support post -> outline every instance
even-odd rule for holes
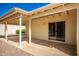
[[[76,31],[77,35],[77,41],[76,39],[77,43],[77,56],[79,56],[79,8],[77,8],[77,20],[76,18],[77,22],[77,33]]]
[[[31,43],[31,19],[29,19],[29,46]]]
[[[7,22],[5,22],[5,37],[6,41],[8,41],[7,34]]]
[[[21,49],[21,45],[22,37],[22,15],[20,15],[19,22],[19,46]]]

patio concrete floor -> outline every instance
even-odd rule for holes
[[[58,42],[49,42],[50,41],[40,40],[40,39],[32,39],[32,44],[31,45],[28,44],[28,38],[24,37],[22,38],[22,48],[25,51],[33,55],[35,55],[35,56],[75,56],[76,55],[76,47],[75,46],[69,45],[68,44],[58,43]],[[11,44],[15,45],[19,47],[19,38],[15,36],[14,37],[8,37],[8,42],[11,42]],[[13,43],[12,43],[13,42]]]

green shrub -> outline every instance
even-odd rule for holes
[[[19,34],[19,30],[16,30],[16,34]]]
[[[22,34],[25,34],[25,29],[22,29]],[[16,34],[19,34],[19,31],[21,30],[16,30]]]

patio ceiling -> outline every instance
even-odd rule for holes
[[[33,18],[37,18],[49,15],[54,14],[55,14],[67,11],[74,9],[77,9],[79,6],[79,4],[77,3],[57,3],[53,4],[50,4],[48,5],[33,11],[32,11],[31,15],[32,13],[32,18],[35,19]]]
[[[4,16],[0,17],[0,23],[4,24],[6,21],[9,25],[10,24],[18,25],[19,23],[19,19],[21,14],[22,16],[22,25],[26,25],[24,24],[28,21],[29,13],[30,12],[27,12],[21,9],[17,8],[15,8],[11,9],[8,13],[7,12]]]

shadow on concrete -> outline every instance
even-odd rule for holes
[[[76,46],[66,44],[62,43],[54,42],[50,42],[45,40],[37,39],[32,39],[32,43],[33,43],[45,46],[53,48],[51,47],[53,47],[61,51],[63,51],[63,52],[68,54],[72,56],[76,56],[77,55],[76,50]],[[18,37],[15,36],[13,37],[9,37],[9,40],[11,40],[15,42],[19,42],[19,37],[17,36]],[[22,40],[23,41],[27,41],[27,43],[29,39],[27,37],[23,37]]]
[[[0,55],[3,56],[33,56],[33,55],[19,48],[15,46],[10,44],[10,43],[5,42],[4,40],[0,40]]]

